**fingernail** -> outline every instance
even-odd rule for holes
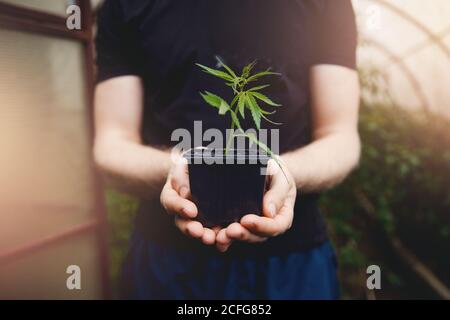
[[[275,217],[276,213],[276,207],[274,203],[270,203],[268,206],[269,213],[272,218]]]

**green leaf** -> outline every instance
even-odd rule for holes
[[[270,86],[271,85],[263,85],[259,86],[252,88],[246,91],[250,91],[250,92],[254,91],[261,90]]]
[[[241,129],[242,129],[240,122],[236,114],[233,110],[230,110],[230,115],[231,113],[232,120],[236,127],[236,128]]]
[[[269,68],[268,70],[258,73],[254,75],[253,75],[247,79],[248,82],[255,81],[262,77],[272,75],[282,75],[280,74],[275,72],[271,72]]]
[[[238,104],[238,109],[243,119],[245,119],[245,106],[246,94],[244,93],[237,96],[239,97]]]
[[[222,98],[214,94],[207,91],[204,92],[206,93],[200,93],[205,102],[212,106],[216,108],[218,108],[220,107]]]
[[[240,94],[238,95],[236,95],[233,99],[230,105],[231,108],[233,108],[233,107],[238,100],[240,96]]]
[[[266,115],[271,115],[276,113],[276,112],[275,110],[271,111],[267,111],[261,108],[259,108],[259,109],[261,113],[261,114]]]
[[[200,94],[205,101],[206,102],[210,105],[218,109],[219,109],[219,114],[222,115],[226,114],[231,109],[227,102],[225,100],[218,96],[214,94],[207,91],[204,92],[206,93],[200,93]]]
[[[227,102],[225,100],[221,99],[221,102],[219,108],[219,115],[224,115],[229,111],[231,111],[231,109]]]
[[[257,62],[256,61],[256,60],[252,62],[244,67],[242,71],[242,77],[244,78],[248,78],[252,69],[253,69]]]
[[[271,99],[264,95],[260,93],[256,92],[251,92],[251,95],[260,100],[271,106],[277,107],[281,106],[281,105],[274,102]]]
[[[282,123],[275,122],[271,120],[264,115],[264,110],[260,110],[261,112],[261,117],[268,122],[273,124],[276,125],[281,125]]]
[[[208,67],[197,63],[196,65],[203,69],[203,71],[209,74],[217,77],[230,82],[233,82],[234,78],[230,75],[222,71],[214,69]]]
[[[220,65],[225,68],[230,75],[234,78],[237,78],[237,76],[233,70],[225,64],[219,56],[216,56],[216,58]]]
[[[253,120],[255,124],[257,129],[259,130],[261,125],[261,114],[259,110],[260,109],[255,99],[250,95],[246,95],[250,108]]]

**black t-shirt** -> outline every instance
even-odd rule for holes
[[[276,101],[283,105],[271,119],[284,124],[280,128],[280,153],[304,146],[310,142],[310,117],[309,70],[313,64],[333,64],[355,69],[356,33],[354,12],[350,0],[107,0],[100,11],[98,19],[97,48],[98,81],[124,75],[138,75],[144,80],[145,96],[142,135],[144,143],[154,146],[173,146],[170,137],[174,129],[183,128],[191,130],[195,120],[203,120],[203,130],[210,128],[227,129],[230,120],[218,115],[216,111],[202,101],[198,91],[208,90],[226,98],[230,98],[230,93],[221,80],[212,78],[199,70],[195,63],[211,66],[216,65],[215,56],[221,56],[230,67],[237,70],[256,59],[259,71],[269,67],[283,75],[269,79],[271,86],[264,91]],[[328,239],[325,224],[318,210],[316,194],[303,194],[299,191],[295,208],[295,216],[292,228],[285,234],[260,245],[266,252],[310,248]],[[137,231],[162,244],[196,248],[202,247],[197,242],[188,240],[174,227],[173,218],[166,215],[157,200],[142,202],[138,214]],[[266,122],[261,126],[269,129],[274,127]],[[242,244],[243,251],[247,245]]]

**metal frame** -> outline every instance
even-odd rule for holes
[[[68,30],[66,27],[66,21],[65,17],[47,13],[45,12],[5,3],[0,1],[0,26],[4,28],[42,34],[56,36],[88,42],[89,40],[89,32],[84,27],[81,31]],[[86,1],[80,0],[76,2],[80,5]],[[85,4],[84,5],[80,8],[84,8]]]
[[[1,2],[0,0],[0,27],[7,29],[69,39],[79,42],[83,45],[85,65],[84,72],[86,99],[86,110],[88,114],[90,142],[92,146],[94,131],[93,111],[94,77],[94,53],[93,28],[93,15],[90,0],[79,0],[75,2],[81,7],[82,23],[82,31],[67,30],[65,17]],[[103,297],[107,299],[111,298],[109,275],[109,259],[107,247],[107,219],[106,210],[103,199],[101,180],[91,161],[91,170],[95,187],[95,212],[97,216],[94,220],[62,231],[17,247],[12,248],[4,252],[0,252],[0,263],[4,264],[13,261],[17,258],[66,240],[78,235],[90,232],[96,232],[100,257],[100,269]]]
[[[430,45],[434,45],[446,56],[448,61],[450,62],[450,49],[442,39],[450,32],[449,28],[439,33],[435,33],[424,24],[417,19],[394,4],[385,0],[367,0],[382,6],[387,10],[393,13],[407,22],[417,30],[424,34],[427,38],[424,42],[410,48],[402,54],[395,54],[383,44],[371,38],[363,39],[365,41],[387,57],[388,63],[381,69],[385,69],[392,64],[398,66],[403,73],[414,90],[415,94],[420,102],[423,111],[428,115],[431,111],[431,106],[429,100],[426,96],[422,86],[412,70],[403,62],[405,58],[414,54]]]
[[[411,15],[407,13],[399,7],[385,0],[371,0],[374,2],[385,7],[388,11],[389,10],[408,22],[417,29],[424,33],[430,41],[439,47],[442,52],[446,55],[449,60],[450,58],[450,48],[447,47],[440,37],[440,36],[431,31],[428,27],[415,18]]]

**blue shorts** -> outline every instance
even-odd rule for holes
[[[340,295],[337,274],[337,265],[335,253],[331,244],[327,242],[315,248],[306,251],[287,253],[280,255],[250,257],[252,256],[238,257],[219,253],[199,256],[191,252],[161,246],[135,233],[132,240],[130,250],[123,269],[121,283],[121,294],[124,299],[245,299],[338,299]]]

